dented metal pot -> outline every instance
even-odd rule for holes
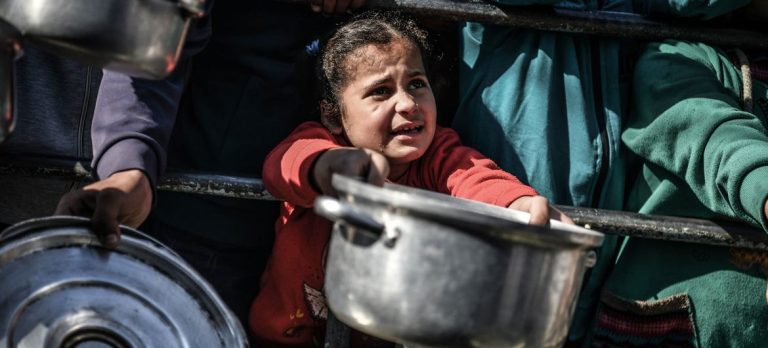
[[[317,212],[336,221],[328,250],[325,287],[329,307],[341,321],[363,332],[406,344],[410,347],[558,347],[564,343],[585,270],[595,262],[595,254],[590,250],[601,245],[603,234],[552,220],[550,228],[526,225],[528,214],[399,185],[374,186],[337,175],[332,182],[340,196],[339,200],[322,197],[314,204]]]
[[[52,217],[26,221],[8,228],[0,237],[0,306],[0,347],[246,347],[247,343],[242,327],[209,285],[178,256],[156,241],[132,229],[122,227],[122,239],[117,249],[104,249],[89,230],[89,219],[69,217]]]
[[[0,0],[0,17],[13,25],[29,40],[39,44],[57,53],[71,57],[85,63],[124,72],[134,76],[152,78],[162,78],[172,71],[178,59],[185,36],[192,19],[202,15],[205,0]]]

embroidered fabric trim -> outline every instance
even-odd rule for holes
[[[695,327],[692,315],[690,299],[686,294],[679,294],[659,300],[643,301],[627,300],[605,291],[601,296],[601,303],[597,313],[596,328],[593,334],[592,347],[695,347],[696,338]]]

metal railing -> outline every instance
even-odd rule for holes
[[[632,237],[703,244],[727,247],[735,247],[768,251],[768,235],[761,230],[746,225],[729,222],[715,222],[701,219],[648,215],[619,211],[563,206],[557,207],[572,218],[577,224],[609,234]],[[158,190],[244,199],[276,200],[266,189],[260,179],[208,174],[180,173],[171,171],[162,177],[158,184]],[[20,163],[0,162],[0,176],[42,177],[68,181],[73,181],[85,183],[93,180],[87,167],[80,162],[62,162],[54,164],[49,164],[42,166],[38,163]]]
[[[482,0],[366,0],[367,8],[396,9],[416,15],[452,21],[468,21],[522,28],[569,33],[584,34],[644,40],[659,40],[672,39],[710,43],[714,45],[747,48],[768,48],[768,40],[765,33],[742,29],[712,27],[711,23],[688,21],[679,18],[667,21],[630,13],[603,11],[583,11],[549,8],[544,9],[529,7],[496,5]],[[310,0],[276,0],[281,2],[310,4]]]
[[[582,11],[501,6],[478,0],[366,0],[369,8],[398,9],[414,14],[453,21],[474,21],[521,28],[650,40],[675,39],[700,41],[720,45],[759,48],[768,48],[768,34],[738,29],[714,28],[700,24],[656,21],[634,14],[598,11]],[[577,223],[607,233],[625,236],[764,250],[768,250],[768,236],[761,230],[732,223],[718,223],[706,220],[644,215],[625,212],[571,207],[559,207]],[[158,184],[159,190],[245,199],[274,200],[260,179],[198,173],[186,173],[170,171],[163,176]],[[23,162],[0,162],[0,176],[44,177],[79,182],[87,182],[93,180],[86,165],[80,162],[62,161],[58,163],[46,164]],[[309,4],[309,0],[275,0],[280,2]]]
[[[477,0],[367,0],[367,6],[372,8],[399,9],[414,14],[452,21],[470,21],[521,28],[642,40],[656,40],[673,39],[704,42],[716,45],[766,49],[768,44],[767,34],[748,30],[709,27],[699,24],[658,21],[634,14],[599,11],[577,11],[558,9],[536,9],[528,7],[504,7]],[[752,249],[768,251],[768,236],[761,230],[736,223],[721,223],[698,219],[637,214],[625,212],[563,206],[557,206],[578,224],[604,233],[632,237]],[[274,200],[260,179],[221,175],[186,173],[169,171],[158,182],[158,190],[244,199]],[[55,164],[24,163],[0,162],[0,176],[38,177],[83,183],[94,181],[84,163],[62,161]],[[331,315],[325,347],[343,348],[347,346],[349,328],[336,320]],[[309,0],[277,0],[283,2],[309,4]]]

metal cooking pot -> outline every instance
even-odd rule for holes
[[[551,228],[527,226],[528,214],[403,186],[389,184],[381,188],[336,175],[332,184],[339,194],[339,200],[322,197],[315,202],[315,211],[336,221],[328,250],[325,290],[329,307],[341,321],[361,331],[412,346],[445,347],[559,347],[566,337],[585,269],[595,263],[595,254],[590,249],[602,245],[603,234],[552,220]]]
[[[134,76],[152,78],[162,78],[172,71],[178,59],[185,36],[192,18],[202,15],[205,0],[0,0],[0,17],[15,26],[25,37],[58,53],[77,59],[82,62],[124,72]]]
[[[87,219],[70,217],[51,217],[26,221],[8,228],[0,239],[0,347],[246,347],[247,343],[242,327],[209,285],[178,256],[156,241],[134,230],[123,227],[121,243],[115,250],[103,249],[88,227],[90,223]]]
[[[19,44],[20,34],[15,28],[6,22],[0,19],[0,144],[4,141],[13,130],[15,121],[14,90],[14,62],[18,54],[20,45]]]

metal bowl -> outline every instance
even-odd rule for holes
[[[558,347],[564,343],[586,268],[595,263],[593,249],[602,244],[603,234],[554,221],[549,228],[526,225],[528,214],[403,186],[390,185],[380,188],[337,175],[332,182],[341,199],[320,198],[315,204],[316,212],[336,220],[328,251],[325,290],[329,306],[341,321],[363,332],[413,346],[440,347]]]
[[[71,57],[85,63],[124,72],[136,77],[162,78],[173,70],[177,62],[191,19],[203,14],[204,0],[0,0],[0,17],[13,25],[28,39],[58,53]]]
[[[91,224],[87,219],[70,217],[51,217],[26,221],[8,228],[0,239],[0,347],[246,347],[247,342],[241,326],[210,286],[177,255],[156,241],[137,231],[123,227],[121,244],[115,249],[104,249],[87,227]]]

